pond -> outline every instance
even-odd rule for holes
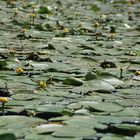
[[[2,0],[0,3],[0,94],[0,102],[1,106],[0,115],[0,140],[16,140],[70,140],[136,140],[140,139],[140,19],[140,1],[138,0],[83,0],[72,0],[68,1],[62,0],[22,0]]]

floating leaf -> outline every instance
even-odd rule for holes
[[[7,65],[6,61],[0,61],[0,70],[2,70],[6,67],[4,66],[8,66]]]
[[[104,137],[100,139],[102,140],[125,140],[123,137],[119,136],[104,136]]]
[[[133,131],[140,132],[140,126],[133,124],[115,124],[114,126],[117,128],[126,130]]]
[[[100,9],[96,4],[92,4],[90,9],[95,12],[100,11]]]
[[[33,133],[40,134],[48,134],[53,132],[57,130],[57,129],[61,129],[62,125],[56,124],[44,124],[42,125],[41,125],[31,129],[30,131]]]
[[[85,80],[90,80],[97,79],[98,78],[97,74],[91,71],[90,71],[88,72],[87,72],[85,76]]]
[[[16,140],[16,138],[14,134],[10,133],[4,133],[6,134],[1,134],[0,137],[1,140]]]
[[[108,73],[102,73],[102,75],[101,73],[99,77],[105,81],[116,87],[124,86],[125,84],[123,81],[112,75]]]
[[[60,129],[55,131],[52,135],[52,136],[66,138],[72,138],[77,137],[88,136],[92,135],[92,136],[96,134],[96,131],[93,130],[88,128],[76,127],[69,126],[65,126]]]
[[[79,86],[83,84],[83,81],[77,78],[71,77],[66,79],[62,82],[65,84],[70,85]]]
[[[64,107],[64,106],[59,105],[47,104],[49,105],[45,104],[47,105],[41,105],[35,110],[42,112],[55,113],[61,113],[63,111]]]
[[[90,111],[95,112],[117,112],[123,110],[123,107],[120,105],[116,103],[102,102],[88,101],[84,101],[79,103],[84,106],[90,110]]]
[[[52,14],[50,7],[40,7],[39,11],[38,9],[38,14]]]
[[[63,122],[69,125],[70,126],[81,127],[95,129],[93,128],[103,129],[107,128],[107,126],[99,123],[98,122],[97,123],[95,119],[87,116],[88,117],[82,117],[78,116],[80,117],[76,117],[72,119],[65,121]]]

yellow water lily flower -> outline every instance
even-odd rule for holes
[[[68,33],[69,31],[69,29],[68,28],[64,28],[63,31],[63,32]]]
[[[140,71],[136,71],[135,74],[135,75],[140,76]]]
[[[39,81],[39,87],[42,88],[46,88],[47,86],[47,85],[46,81]]]
[[[24,73],[24,69],[21,67],[17,68],[16,69],[16,73],[19,74],[23,74]]]
[[[9,102],[8,101],[8,98],[4,97],[1,97],[0,100],[0,102],[5,103]]]
[[[27,32],[27,29],[24,28],[20,31],[23,33]]]
[[[99,28],[100,25],[97,21],[94,25],[95,28]]]
[[[30,17],[35,18],[36,16],[36,14],[34,13],[30,13]]]
[[[11,49],[10,49],[8,53],[10,54],[8,55],[14,56],[15,54],[15,50]]]

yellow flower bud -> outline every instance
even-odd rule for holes
[[[15,51],[11,49],[10,48],[9,53],[12,57],[13,56],[15,55]]]
[[[32,13],[30,13],[30,17],[35,18],[36,16],[36,14]]]
[[[68,28],[64,28],[63,31],[63,32],[68,33],[69,31],[69,29]]]
[[[115,38],[115,33],[110,33],[110,38],[113,39]]]
[[[20,31],[23,33],[27,32],[27,29],[24,28]]]
[[[140,76],[140,71],[136,71],[135,74],[135,75]]]
[[[16,68],[17,75],[18,74],[23,74],[24,72],[23,68],[19,67],[20,68]]]
[[[99,28],[100,24],[97,22],[94,24],[95,28]]]
[[[4,97],[1,97],[0,100],[0,102],[5,103],[9,102],[8,101],[8,98]]]
[[[46,81],[39,81],[39,84],[40,88],[46,88],[47,86],[47,85]]]

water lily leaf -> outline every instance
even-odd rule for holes
[[[90,113],[88,109],[83,109],[85,108],[77,110],[74,112],[74,114],[79,115],[90,115]]]
[[[125,140],[123,137],[119,136],[104,136],[104,137],[100,139],[102,140]]]
[[[14,134],[10,133],[6,133],[4,134],[0,134],[0,139],[3,140],[16,140],[16,138]]]
[[[91,5],[91,8],[90,9],[95,12],[100,11],[100,8],[95,4]]]
[[[140,136],[135,135],[137,136],[133,137],[125,137],[125,140],[139,140],[140,138]]]
[[[8,124],[2,128],[6,129],[7,127],[7,130],[10,126],[12,129],[18,130],[19,126],[21,128],[24,128],[26,126],[28,128],[33,126],[37,126],[37,125],[45,123],[46,121],[42,119],[36,118],[27,117],[23,116],[10,115],[8,116],[1,116],[1,121],[4,121]],[[15,124],[13,124],[13,122],[18,122]]]
[[[61,113],[64,109],[66,107],[59,105],[47,104],[49,105],[45,104],[47,105],[40,105],[36,110],[40,112],[44,112],[53,113]]]
[[[46,135],[38,135],[34,133],[28,133],[30,134],[26,133],[25,138],[27,140],[50,140],[46,138]]]
[[[87,81],[87,85],[93,89],[94,91],[103,92],[110,92],[115,91],[115,88],[110,84],[104,81],[100,80],[89,80],[91,81]]]
[[[38,14],[52,14],[51,9],[50,11],[50,7],[40,7],[39,11],[38,9]]]
[[[56,124],[44,124],[42,125],[41,125],[31,129],[30,131],[33,133],[40,134],[48,134],[53,132],[58,129],[62,129],[60,128],[64,125]]]
[[[85,81],[83,85],[79,87],[75,87],[70,91],[72,92],[81,94],[85,94],[92,93],[94,91],[104,93],[113,93],[111,92],[115,91],[115,87],[110,84],[109,83],[102,80],[96,79],[95,80]]]
[[[121,80],[114,76],[108,73],[102,73],[102,75],[101,73],[99,77],[105,81],[116,87],[124,86],[125,83]]]
[[[85,80],[90,80],[97,79],[98,78],[97,74],[91,71],[90,71],[88,72],[87,72],[85,76]]]
[[[95,129],[93,128],[103,129],[107,128],[107,126],[99,123],[98,122],[97,123],[95,119],[87,116],[88,117],[82,117],[78,116],[80,117],[76,117],[72,119],[65,121],[63,122],[69,125],[70,126],[81,127]]]
[[[52,136],[66,138],[72,138],[77,137],[88,136],[92,135],[92,136],[96,134],[96,131],[93,130],[88,128],[76,127],[69,126],[65,126],[60,129],[55,131],[52,135]]]
[[[38,135],[33,133],[31,134],[29,134],[25,136],[25,139],[30,140],[81,140],[81,138],[67,138],[57,137],[49,135],[42,135],[38,134]]]
[[[35,106],[39,104],[42,102],[36,99],[33,100],[9,100],[9,103],[8,101],[7,106],[16,106],[27,107],[28,105],[29,104],[35,107],[37,107]]]
[[[36,69],[37,70],[46,70],[44,69],[48,68],[48,64],[46,62],[42,63],[44,62],[40,63],[34,62],[30,62],[30,65]]]
[[[110,124],[111,123],[118,124],[124,122],[132,122],[130,123],[137,121],[138,121],[139,123],[140,119],[139,117],[129,117],[121,116],[123,117],[119,116],[120,117],[113,116],[109,116],[111,115],[107,116],[109,115],[103,116],[98,115],[94,118],[98,120],[98,122],[103,123]]]
[[[127,99],[123,100],[119,100],[115,102],[119,104],[126,107],[136,106],[139,106],[139,99]]]
[[[80,104],[76,103],[72,103],[68,105],[67,104],[67,108],[73,109],[77,110],[75,109],[80,109],[82,106]]]
[[[62,82],[65,84],[70,85],[79,86],[83,84],[83,81],[80,79],[73,77],[71,77],[66,79]]]
[[[140,113],[140,111],[139,111],[134,108],[123,108],[125,109],[119,112],[111,113],[112,116],[134,116],[138,117]]]
[[[32,94],[28,94],[24,93],[26,94],[20,93],[22,94],[18,94],[12,95],[12,98],[16,100],[26,101],[27,100],[32,100],[36,98],[36,96]]]
[[[6,67],[4,66],[8,66],[7,65],[6,61],[0,61],[0,70],[2,70]]]
[[[116,128],[123,129],[127,130],[132,131],[140,132],[140,126],[133,124],[116,124],[114,125]]]
[[[2,127],[8,124],[7,123],[7,122],[0,120],[0,127]]]
[[[61,122],[69,119],[69,116],[65,115],[61,117],[57,117],[51,118],[50,117],[49,122]]]
[[[99,102],[91,101],[90,102],[84,101],[85,102],[80,102],[80,103],[91,111],[94,112],[117,112],[123,110],[123,107],[120,105],[116,103],[103,102]]]

